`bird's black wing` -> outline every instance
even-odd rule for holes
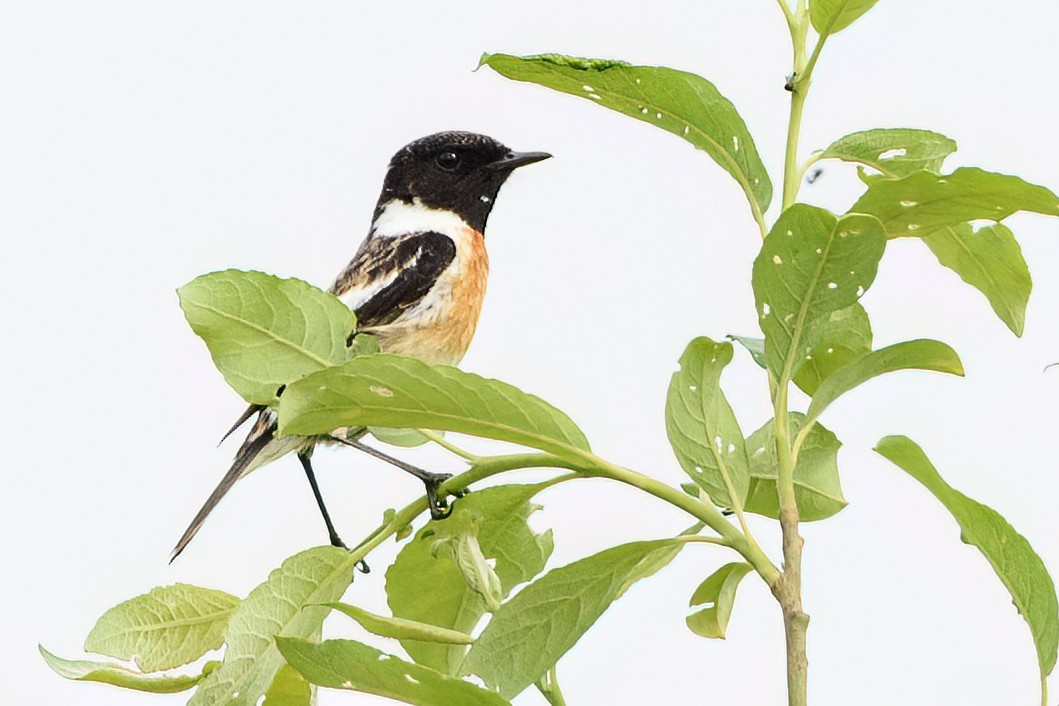
[[[332,288],[333,293],[352,302],[359,328],[368,328],[391,323],[422,300],[435,284],[438,278],[456,257],[456,245],[450,237],[433,231],[394,237],[371,236],[364,242],[351,263],[338,278]]]

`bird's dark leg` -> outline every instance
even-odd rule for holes
[[[438,490],[442,483],[451,477],[451,474],[430,472],[407,463],[354,439],[334,437],[336,441],[359,450],[409,473],[424,482],[430,512],[433,519],[440,519],[447,517],[449,508],[446,499],[438,494]],[[465,491],[451,493],[456,497],[462,497]]]
[[[311,450],[307,453],[299,453],[298,457],[303,467],[320,511],[327,527],[330,542],[333,546],[348,550],[348,548],[337,533],[324,502],[311,463]],[[364,573],[370,573],[370,568],[362,559],[358,564],[358,568]]]

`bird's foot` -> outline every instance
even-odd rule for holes
[[[433,520],[440,520],[448,517],[452,509],[445,495],[451,495],[456,498],[463,498],[467,493],[468,489],[462,489],[444,494],[439,494],[440,486],[453,475],[448,473],[440,473],[424,472],[420,478],[424,483],[431,516]]]

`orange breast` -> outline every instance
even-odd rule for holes
[[[460,361],[468,348],[475,332],[486,289],[489,263],[482,233],[467,227],[456,239],[456,258],[423,300],[392,324],[377,329],[381,349],[385,351],[417,357],[429,363],[454,365]]]

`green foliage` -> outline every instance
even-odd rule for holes
[[[920,170],[935,172],[940,171],[943,161],[957,149],[956,142],[936,132],[918,129],[896,128],[892,129],[875,129],[852,133],[835,141],[820,154],[820,158],[831,158],[861,164],[877,171],[886,177],[895,178],[904,177]]]
[[[173,668],[192,662],[211,650],[220,648],[223,642],[223,633],[229,617],[239,603],[239,599],[224,592],[182,584],[154,588],[149,593],[126,601],[107,611],[98,621],[86,639],[85,651],[133,661],[142,672],[155,672]]]
[[[279,638],[277,644],[284,658],[310,682],[323,686],[374,694],[417,706],[503,706],[509,703],[496,694],[465,681],[381,652],[359,642],[348,640],[331,640],[318,644],[299,639]]]
[[[827,518],[842,510],[847,504],[842,494],[836,457],[841,443],[833,433],[819,424],[810,425],[794,469],[794,489],[801,521],[813,521]],[[750,460],[751,484],[745,510],[776,519],[779,513],[776,481],[778,464],[774,423],[770,421],[750,435],[746,443]],[[805,416],[796,413],[791,415],[790,426],[792,436],[806,429]]]
[[[724,639],[734,602],[737,588],[743,577],[753,569],[751,565],[740,562],[734,562],[722,566],[699,585],[691,596],[689,603],[691,607],[706,605],[706,607],[688,616],[685,621],[691,631],[702,637]]]
[[[346,551],[332,547],[319,547],[304,551],[288,559],[270,575],[267,581],[253,590],[231,616],[225,636],[227,650],[222,665],[205,679],[190,701],[188,706],[253,706],[266,692],[285,662],[274,644],[276,636],[309,638],[316,634],[328,610],[320,605],[337,601],[352,581],[355,562]]]
[[[683,544],[670,540],[658,540],[620,545],[552,571],[527,586],[498,611],[472,647],[462,667],[464,672],[477,675],[506,698],[512,698],[542,677],[577,641],[608,607],[636,582],[659,571],[676,556]]]
[[[314,706],[313,687],[296,670],[285,664],[277,674],[265,695],[262,706]]]
[[[826,328],[812,325],[817,321],[853,305],[872,284],[885,246],[885,234],[876,218],[856,214],[838,218],[822,209],[802,204],[797,204],[785,210],[767,236],[753,267],[753,287],[761,325],[766,341],[766,359],[771,373],[783,385],[792,378],[826,332]]]
[[[476,518],[476,533],[481,551],[487,559],[495,560],[495,570],[504,597],[516,586],[531,579],[542,571],[553,548],[552,532],[537,534],[527,525],[527,518],[540,507],[529,501],[548,484],[499,486],[475,492],[457,502],[451,516],[442,521],[432,521],[403,548],[386,574],[386,591],[390,608],[395,616],[470,634],[487,610],[481,596],[470,587],[450,553],[435,551],[435,545],[459,533]],[[419,663],[449,674],[457,672],[466,652],[465,647],[405,639],[401,645]]]
[[[533,83],[586,99],[679,136],[705,152],[736,180],[745,193],[755,214],[764,214],[771,200],[772,185],[749,131],[733,104],[719,92],[713,84],[697,75],[664,67],[633,66],[620,62],[583,59],[552,54],[522,57],[500,54],[484,54],[480,62],[508,78]]]
[[[347,603],[336,602],[325,605],[348,616],[369,632],[380,636],[404,640],[410,640],[460,645],[470,645],[474,640],[468,634],[425,623],[398,618],[380,616]]]
[[[914,172],[902,178],[873,180],[866,192],[851,208],[851,212],[874,215],[881,221],[889,238],[912,236],[924,237],[940,228],[957,226],[976,219],[1000,221],[1019,211],[1024,211],[1054,216],[1059,215],[1059,197],[1046,188],[1031,184],[1017,177],[994,173],[971,167],[963,167],[946,176],[924,171]]]
[[[793,378],[795,383],[805,394],[813,395],[824,380],[836,371],[871,351],[873,337],[868,314],[858,302],[848,307],[836,310],[827,316],[815,320],[810,326],[811,332],[805,337],[815,343]]]
[[[140,673],[122,665],[80,660],[76,661],[63,659],[40,647],[38,648],[46,664],[59,675],[65,678],[77,681],[96,682],[120,687],[148,692],[165,694],[185,691],[193,687],[203,679],[204,674],[194,675],[153,675]]]
[[[922,450],[916,443],[904,436],[887,436],[878,443],[875,450],[924,485],[950,512],[960,527],[962,541],[979,549],[1010,593],[1017,609],[1029,625],[1036,648],[1042,679],[1050,674],[1056,663],[1059,646],[1059,605],[1054,584],[1043,562],[1027,541],[996,511],[967,497],[946,483]]]
[[[963,281],[979,290],[986,296],[995,313],[1016,336],[1021,336],[1024,328],[1025,312],[1032,286],[1031,276],[1019,245],[1010,229],[1000,223],[975,230],[969,222],[953,226],[944,226],[924,235],[923,240],[941,264],[957,273]]]
[[[536,397],[525,393],[508,384],[488,379],[447,366],[432,366],[413,358],[387,354],[357,357],[343,365],[329,368],[292,383],[283,394],[279,406],[281,434],[325,434],[338,427],[368,425],[399,428],[422,428],[465,433],[528,446],[577,459],[589,446],[582,432],[565,414]]]
[[[355,318],[351,310],[333,296],[297,279],[282,279],[263,273],[229,270],[200,276],[179,290],[180,302],[189,324],[207,345],[215,363],[229,384],[249,403],[271,405],[277,401],[278,387],[308,374],[348,360],[353,353],[346,345],[347,338],[355,326]]]
[[[750,485],[749,465],[742,432],[735,416],[720,387],[720,374],[733,357],[731,343],[718,343],[701,336],[690,342],[680,360],[680,369],[671,378],[666,405],[666,428],[671,445],[682,467],[688,475],[708,493],[712,501],[722,507],[742,507]]]
[[[943,343],[927,339],[921,339],[896,344],[864,355],[836,370],[816,389],[806,416],[809,423],[814,422],[825,409],[842,395],[870,379],[894,371],[912,369],[926,370],[963,376],[964,371],[958,356],[952,348]]]
[[[1059,199],[1047,188],[971,166],[940,174],[957,143],[933,131],[901,128],[871,129],[845,135],[800,165],[796,159],[802,108],[824,42],[868,12],[877,0],[813,0],[784,8],[795,52],[782,208],[770,229],[765,218],[773,186],[740,113],[707,79],[674,69],[551,54],[523,57],[486,53],[480,61],[503,76],[572,94],[677,135],[713,158],[743,188],[764,241],[751,271],[754,300],[764,338],[732,336],[766,372],[773,418],[745,439],[720,380],[733,355],[733,344],[699,336],[689,343],[669,384],[664,425],[677,461],[694,482],[677,488],[594,455],[583,432],[562,411],[506,383],[380,351],[373,336],[359,336],[347,345],[356,317],[336,298],[301,281],[232,270],[203,275],[179,290],[181,305],[194,332],[202,337],[223,376],[246,401],[278,408],[281,435],[325,435],[339,427],[367,427],[376,438],[403,447],[436,441],[471,466],[441,489],[453,492],[507,471],[525,468],[567,469],[564,474],[534,485],[498,485],[457,499],[449,518],[430,521],[407,543],[385,574],[390,618],[341,601],[358,560],[387,539],[403,540],[427,504],[422,498],[384,514],[384,524],[351,552],[327,546],[290,557],[242,601],[223,592],[183,585],[155,589],[107,611],[87,638],[86,650],[136,662],[136,666],[61,659],[40,648],[47,665],[64,677],[162,693],[198,687],[190,706],[311,706],[316,685],[359,691],[413,704],[501,706],[534,683],[552,705],[563,703],[554,670],[556,663],[631,585],[663,568],[688,544],[710,543],[734,551],[741,558],[716,570],[693,591],[686,625],[703,637],[724,638],[740,580],[753,570],[767,584],[785,612],[792,705],[805,705],[805,615],[801,611],[801,522],[830,518],[845,507],[837,459],[841,441],[816,420],[840,397],[868,380],[905,368],[963,375],[957,352],[935,340],[905,341],[874,350],[870,313],[858,302],[874,280],[889,238],[920,237],[942,264],[985,295],[1001,321],[1021,336],[1032,281],[1014,233],[999,222],[1020,211],[1059,216]],[[554,538],[529,528],[534,496],[545,488],[585,476],[629,484],[696,519],[684,537],[622,544],[545,573]],[[1028,542],[994,511],[948,487],[917,445],[903,437],[886,437],[876,449],[926,486],[957,519],[963,538],[986,556],[1031,628],[1043,680],[1055,666],[1059,634],[1059,609],[1052,580]],[[856,163],[866,190],[845,216],[796,202],[800,177],[819,158]],[[339,610],[379,637],[398,639],[414,664],[348,639],[319,642],[328,611]],[[536,452],[477,457],[424,430],[448,431],[522,445]],[[775,562],[760,548],[743,513],[747,512],[781,519],[783,562]],[[187,677],[158,673],[196,660],[224,643],[224,660]],[[789,404],[792,383],[812,398],[803,414]],[[806,44],[810,26],[819,34],[811,54]],[[488,690],[460,677],[480,676]],[[733,510],[728,520],[714,505]]]
[[[836,33],[847,27],[873,7],[878,0],[813,0],[809,5],[809,10],[812,26],[823,36]]]

